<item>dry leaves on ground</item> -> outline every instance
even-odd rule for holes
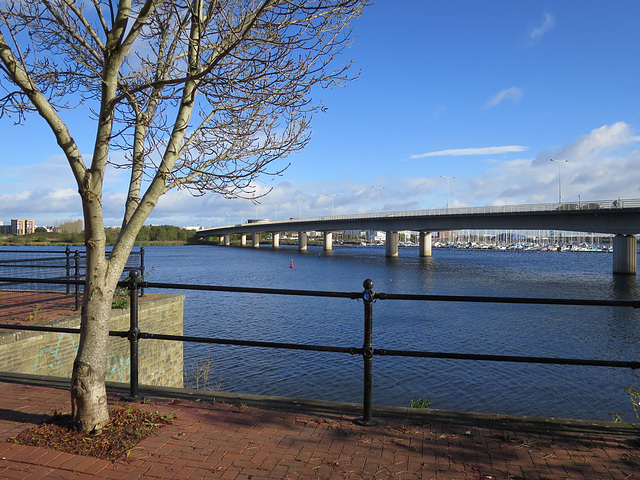
[[[54,414],[42,425],[37,426],[25,431],[7,441],[25,445],[38,446],[73,454],[85,455],[114,461],[129,453],[133,447],[145,438],[154,434],[164,425],[172,422],[172,414],[164,415],[157,412],[148,412],[133,406],[127,407],[117,407],[110,409],[110,421],[99,435],[86,434],[73,429],[71,414]]]

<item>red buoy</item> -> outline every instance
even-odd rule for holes
[[[291,260],[290,267],[290,268],[294,268],[293,261],[294,260]]]

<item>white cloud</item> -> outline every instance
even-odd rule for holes
[[[61,154],[47,158],[43,163],[26,165],[21,163],[13,164],[4,164],[0,170],[0,181],[4,192],[17,191],[30,188],[35,185],[50,185],[54,182],[57,187],[67,187],[75,185],[74,178],[65,158]]]
[[[563,148],[561,154],[568,157],[577,158],[586,156],[591,157],[597,156],[639,143],[640,137],[634,136],[630,126],[624,122],[618,122],[612,125],[607,125],[594,129],[588,134],[581,137],[575,142]]]
[[[13,218],[25,218],[34,219],[38,225],[48,225],[53,223],[55,219],[66,218],[80,218],[82,214],[80,199],[79,195],[74,190],[64,188],[58,189],[39,186],[34,189],[0,195],[0,220],[7,221]]]
[[[480,155],[494,155],[508,153],[525,151],[528,148],[524,146],[513,145],[511,146],[503,146],[487,147],[475,148],[453,149],[444,150],[412,155],[411,158],[420,158],[442,156],[457,156]]]
[[[555,17],[548,12],[544,14],[541,24],[534,27],[530,30],[528,36],[530,45],[536,42],[544,35],[555,26],[556,22]]]
[[[623,122],[619,122],[599,127],[567,144],[540,151],[536,158],[495,163],[479,177],[472,179],[465,187],[458,181],[457,195],[472,205],[538,203],[558,201],[560,168],[562,201],[577,201],[579,195],[583,202],[621,198],[640,198],[640,151],[638,145],[640,138],[635,136],[631,126]],[[560,164],[550,162],[551,158],[569,160]]]
[[[51,199],[59,200],[78,199],[78,191],[70,188],[66,189],[62,189],[51,191],[49,195]]]
[[[523,95],[522,89],[515,87],[511,87],[501,91],[489,99],[486,106],[487,108],[491,108],[496,106],[505,100],[509,100],[515,103],[519,102]]]
[[[563,146],[541,151],[534,162],[539,165],[548,162],[550,158],[556,158],[573,162],[584,162],[596,160],[603,161],[603,155],[627,149],[636,145],[640,142],[640,137],[635,135],[631,126],[624,122],[618,122],[611,125],[604,125],[594,129],[587,134],[580,137],[573,142]]]

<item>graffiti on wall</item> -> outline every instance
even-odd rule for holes
[[[76,341],[73,335],[68,333],[61,333],[55,348],[51,347],[46,347],[40,350],[34,359],[32,373],[42,375],[67,377],[71,375],[69,357],[74,358],[78,349]]]
[[[72,373],[72,364],[78,350],[78,345],[73,334],[65,333],[61,333],[55,347],[49,346],[41,349],[35,357],[33,362],[32,373],[40,375],[63,377],[70,377]],[[116,354],[111,354],[107,356],[107,381],[123,382],[128,381],[130,372],[130,357]]]

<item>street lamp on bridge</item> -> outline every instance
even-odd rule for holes
[[[570,161],[566,160],[562,160],[550,159],[551,162],[557,162],[558,164],[558,203],[560,204],[562,203],[561,176],[561,164],[563,163],[567,163]]]
[[[447,197],[446,208],[448,211],[449,207],[449,198],[450,184],[450,180],[456,177],[452,176],[442,176],[441,174],[441,178],[443,178],[447,180]]]
[[[372,188],[377,190],[377,212],[380,213],[380,189],[384,189],[384,186],[372,186]]]
[[[327,196],[331,197],[331,214],[333,217],[334,213],[334,197],[339,196],[336,194],[327,194]]]

